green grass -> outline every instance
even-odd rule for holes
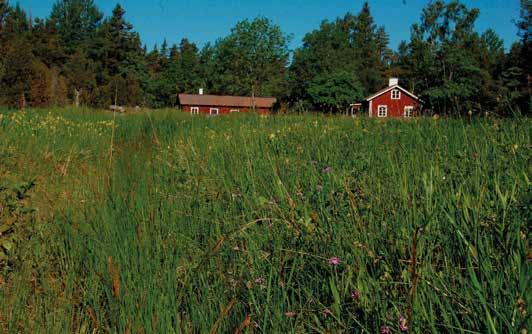
[[[0,328],[10,333],[232,333],[241,327],[243,333],[301,333],[306,332],[377,333],[384,324],[399,333],[399,316],[406,316],[410,332],[507,333],[530,327],[530,317],[526,313],[531,301],[529,252],[531,120],[521,119],[386,121],[308,116],[194,118],[171,111],[117,117],[93,111],[52,110],[48,111],[0,112],[0,182],[7,190],[34,179],[35,185],[18,205],[37,209],[34,213],[14,213],[16,244],[7,254],[9,260],[0,262]],[[330,257],[339,257],[342,262],[337,267],[327,264]],[[360,292],[360,299],[350,298],[353,291]]]

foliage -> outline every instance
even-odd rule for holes
[[[503,42],[493,30],[489,29],[480,35],[475,31],[474,25],[479,13],[478,9],[470,9],[458,1],[447,2],[439,0],[429,4],[423,11],[420,23],[413,24],[411,40],[402,44],[399,50],[395,66],[408,87],[422,97],[427,107],[440,114],[465,115],[471,112],[479,113],[492,112],[503,115],[511,114],[518,110],[520,97],[515,94],[516,90],[509,78],[517,74],[515,65],[510,65],[504,53]]]
[[[315,104],[320,110],[332,112],[346,112],[347,110],[346,106],[348,106],[355,101],[360,101],[363,97],[362,93],[363,89],[357,77],[346,71],[334,72],[315,77],[309,85],[308,92]]]
[[[7,182],[0,184],[0,275],[8,269],[10,264],[16,262],[16,253],[17,243],[23,242],[19,237],[22,233],[18,230],[25,224],[31,224],[32,214],[33,210],[27,205],[26,201],[28,196],[28,192],[36,185],[34,180],[28,182],[17,184],[7,183]]]
[[[360,84],[362,95],[366,96],[381,88],[385,81],[383,75],[389,55],[388,42],[388,37],[383,27],[378,28],[375,24],[367,1],[357,16],[347,13],[344,18],[339,18],[334,22],[323,21],[319,29],[305,35],[303,47],[295,51],[291,69],[292,100],[309,100],[317,110],[321,107],[322,102],[314,99],[316,88],[316,82],[323,82],[325,77],[340,77],[346,72],[351,73],[352,77],[356,76]],[[359,93],[348,99],[342,99],[335,101],[330,105],[346,108],[352,103],[360,101],[361,97]],[[348,91],[352,89],[347,87],[335,87],[336,90],[344,90]],[[331,97],[336,94],[329,92]]]
[[[217,82],[213,89],[220,93],[249,96],[281,96],[286,93],[285,81],[286,77],[286,67],[288,63],[289,55],[288,47],[289,37],[282,32],[279,26],[273,25],[268,19],[260,17],[251,21],[245,20],[236,24],[229,35],[216,43],[215,47],[214,60]]]
[[[427,112],[459,116],[490,113],[506,116],[530,113],[530,1],[521,0],[521,14],[516,23],[521,40],[505,53],[503,40],[492,30],[478,32],[474,25],[480,12],[456,0],[430,1],[421,14],[420,22],[413,25],[410,40],[402,42],[396,52],[390,51],[387,32],[374,21],[369,4],[366,0],[357,14],[348,13],[331,21],[323,21],[317,29],[305,35],[302,46],[292,51],[288,49],[291,37],[264,16],[237,22],[229,34],[200,48],[184,37],[179,44],[169,45],[166,41],[149,51],[127,18],[126,9],[117,4],[109,17],[105,17],[93,0],[56,0],[48,17],[34,20],[18,5],[12,6],[5,0],[0,1],[0,105],[21,108],[71,104],[75,106],[107,107],[112,104],[157,108],[175,107],[178,93],[196,93],[200,87],[212,94],[276,96],[283,110],[288,108],[329,111],[341,110],[384,87],[389,77],[399,77],[403,86],[423,98]],[[352,76],[355,81],[344,87],[332,86],[345,84],[338,78]]]

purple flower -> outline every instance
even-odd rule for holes
[[[408,328],[409,329],[407,324],[407,320],[402,314],[399,320],[399,327],[401,332],[408,332]]]
[[[359,301],[360,297],[361,297],[361,293],[359,291],[355,290],[351,292],[351,298],[355,301]]]
[[[328,260],[328,264],[332,266],[336,266],[340,265],[342,261],[341,260],[341,259],[337,257],[333,257],[329,259]]]
[[[333,172],[333,168],[329,166],[327,167],[323,170],[323,173],[328,174],[332,173]]]
[[[325,308],[323,311],[324,316],[326,317],[331,316],[333,315],[332,311],[328,308]]]
[[[388,326],[382,325],[384,326],[381,326],[380,330],[380,334],[391,334],[391,330]]]

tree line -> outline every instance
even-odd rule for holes
[[[527,0],[521,0],[521,15],[516,20],[520,39],[506,52],[501,38],[491,28],[481,34],[474,29],[480,10],[467,7],[458,1],[432,0],[422,11],[419,22],[412,24],[410,41],[402,41],[397,50],[390,50],[387,30],[375,23],[369,4],[365,3],[357,14],[347,13],[333,21],[323,21],[319,27],[304,37],[302,46],[292,52],[289,48],[291,37],[265,17],[238,22],[228,35],[200,48],[186,38],[177,45],[170,45],[166,42],[148,49],[127,19],[125,9],[117,4],[110,17],[105,17],[92,0],[59,0],[54,4],[48,17],[33,19],[18,5],[12,6],[5,0],[0,0],[0,105],[22,108],[72,105],[76,106],[107,107],[114,104],[158,108],[175,106],[178,92],[195,93],[200,87],[213,94],[276,96],[284,110],[304,111],[341,112],[354,103],[385,86],[389,77],[399,77],[403,86],[422,98],[427,109],[434,113],[456,115],[491,112],[501,115],[530,114],[530,36],[531,6]]]

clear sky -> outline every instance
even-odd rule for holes
[[[96,5],[108,16],[118,1],[125,9],[127,20],[132,23],[149,49],[156,43],[160,45],[165,37],[169,43],[177,43],[185,37],[201,46],[208,42],[227,35],[231,28],[239,20],[260,15],[267,17],[282,27],[283,31],[294,36],[290,47],[294,48],[301,45],[303,36],[308,32],[317,28],[323,19],[333,20],[349,11],[357,14],[364,0],[124,0],[120,1],[110,0],[95,0]],[[429,1],[425,0],[369,0],[377,25],[384,25],[390,37],[390,47],[395,49],[401,40],[409,39],[411,24],[419,21],[421,10]],[[462,0],[467,6],[480,8],[481,14],[476,24],[477,30],[483,31],[491,27],[503,38],[507,47],[517,39],[517,31],[513,22],[519,17],[519,0]],[[31,9],[34,17],[47,17],[53,4],[57,0],[9,0],[10,5],[18,2],[26,10]]]

